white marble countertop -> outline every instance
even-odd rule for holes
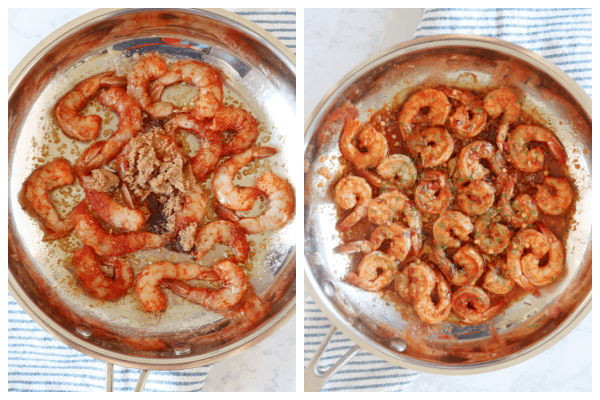
[[[305,121],[326,92],[351,69],[364,60],[389,47],[403,41],[411,39],[422,16],[423,9],[396,9],[392,10],[372,9],[305,9]],[[420,392],[457,391],[592,391],[592,318],[591,314],[565,338],[545,352],[523,363],[500,371],[474,376],[453,377],[428,374],[422,374],[406,391]]]
[[[295,391],[296,385],[295,318],[293,318],[277,332],[257,345],[240,354],[216,364],[208,375],[205,384],[204,391]],[[8,9],[8,68],[9,74],[26,54],[45,37],[64,24],[94,9]]]

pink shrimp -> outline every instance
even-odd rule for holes
[[[218,110],[213,119],[209,129],[218,134],[228,130],[232,130],[236,132],[235,136],[227,143],[223,145],[222,155],[227,156],[241,153],[253,145],[259,135],[257,120],[247,111],[243,109],[234,107],[223,107]]]
[[[151,81],[162,77],[167,71],[167,67],[166,62],[162,56],[155,54],[151,54],[141,58],[135,65],[131,71],[127,76],[127,93],[138,102],[143,109],[154,118],[163,118],[168,116],[173,113],[174,107],[172,103],[158,101],[160,97],[153,101],[151,97],[148,93],[148,87]]]

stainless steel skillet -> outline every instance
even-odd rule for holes
[[[221,334],[233,325],[231,319],[172,298],[174,309],[157,318],[142,313],[131,294],[115,304],[98,302],[79,290],[72,269],[64,267],[63,245],[42,242],[38,224],[21,209],[18,198],[23,182],[38,163],[45,163],[62,154],[72,162],[78,154],[67,151],[76,146],[67,141],[68,150],[59,149],[60,144],[44,148],[43,144],[53,140],[55,132],[51,110],[57,99],[83,78],[119,65],[121,60],[135,53],[153,50],[174,58],[196,58],[215,64],[223,72],[224,84],[229,101],[243,102],[262,124],[260,141],[265,145],[273,145],[280,150],[278,158],[268,167],[297,186],[288,161],[293,141],[285,140],[287,132],[292,132],[295,115],[295,56],[272,35],[245,19],[223,10],[99,10],[85,15],[62,27],[39,44],[15,69],[9,78],[8,126],[9,168],[8,194],[9,204],[9,292],[35,321],[64,343],[86,354],[112,364],[142,369],[182,369],[212,363],[239,353],[266,338],[293,316],[295,309],[295,221],[270,235],[250,237],[256,244],[256,254],[249,274],[258,297],[271,308],[260,320],[228,336]],[[179,259],[175,254],[165,252],[138,258],[137,269],[156,258]],[[217,259],[222,250],[212,255]]]
[[[355,68],[327,93],[307,121],[305,131],[305,284],[317,304],[335,326],[305,372],[305,390],[317,390],[362,347],[385,360],[404,367],[437,374],[476,374],[504,368],[526,360],[550,347],[570,332],[591,310],[591,184],[592,144],[591,100],[583,90],[559,68],[527,49],[499,40],[469,35],[443,35],[405,42],[376,55]],[[542,123],[549,122],[568,151],[569,159],[568,168],[577,190],[574,226],[567,239],[566,273],[556,283],[544,288],[540,298],[529,297],[513,304],[490,324],[470,328],[446,322],[432,329],[424,329],[393,303],[346,284],[343,280],[351,268],[355,268],[358,259],[331,251],[341,242],[334,227],[338,218],[333,201],[333,188],[340,176],[338,142],[345,108],[355,109],[364,123],[369,113],[389,104],[396,108],[419,87],[438,84],[468,89],[509,86],[522,93],[524,110]],[[318,358],[335,329],[339,329],[358,345],[328,371],[317,369]]]

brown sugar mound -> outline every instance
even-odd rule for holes
[[[97,191],[102,192],[112,192],[118,188],[120,181],[118,177],[113,173],[106,169],[96,169],[91,171],[91,177],[86,180],[86,188]]]

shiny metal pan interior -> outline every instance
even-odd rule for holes
[[[254,24],[232,13],[216,10],[97,10],[69,23],[47,38],[19,64],[9,79],[8,125],[9,139],[9,289],[20,305],[43,327],[65,343],[93,357],[121,365],[154,369],[179,369],[214,362],[248,348],[273,332],[295,313],[295,234],[299,222],[294,220],[278,230],[247,236],[252,246],[251,261],[245,268],[259,300],[271,308],[253,324],[234,324],[230,318],[169,294],[170,307],[162,315],[150,315],[142,310],[132,289],[116,302],[102,302],[90,297],[78,283],[68,253],[81,244],[75,234],[56,241],[44,242],[39,222],[24,211],[18,200],[23,183],[36,167],[63,156],[72,163],[88,144],[77,143],[60,133],[53,116],[53,106],[78,81],[113,68],[122,76],[142,52],[155,51],[170,59],[196,59],[215,65],[222,72],[226,104],[242,105],[254,115],[260,124],[259,145],[277,147],[278,154],[255,169],[252,174],[243,174],[240,185],[251,185],[260,173],[272,171],[288,180],[297,189],[291,157],[295,117],[295,56],[275,38]],[[136,271],[156,260],[191,261],[189,256],[164,250],[137,253],[134,260]],[[51,196],[64,207],[58,212],[65,212],[84,194],[75,187],[70,199],[58,190]],[[208,266],[223,257],[227,248],[219,246],[200,263]],[[116,125],[117,119],[106,113],[103,131]]]
[[[318,305],[337,327],[363,348],[392,363],[412,369],[441,374],[473,374],[504,368],[534,356],[558,341],[574,328],[591,310],[592,267],[591,204],[592,182],[592,137],[591,98],[560,69],[541,57],[521,47],[495,39],[466,35],[446,35],[410,41],[389,49],[369,59],[346,75],[322,100],[307,121],[305,135],[305,283]],[[396,304],[385,300],[378,293],[370,293],[347,284],[344,279],[359,261],[360,255],[335,254],[333,249],[341,243],[336,227],[338,217],[333,198],[335,184],[341,176],[339,142],[344,107],[355,107],[363,124],[369,114],[387,104],[397,107],[419,88],[439,84],[472,90],[509,86],[522,94],[524,110],[539,121],[549,123],[565,147],[569,158],[568,170],[577,192],[573,226],[566,241],[566,273],[555,283],[542,288],[540,297],[530,296],[514,303],[489,324],[466,326],[445,322],[426,329],[414,329],[419,323]]]

